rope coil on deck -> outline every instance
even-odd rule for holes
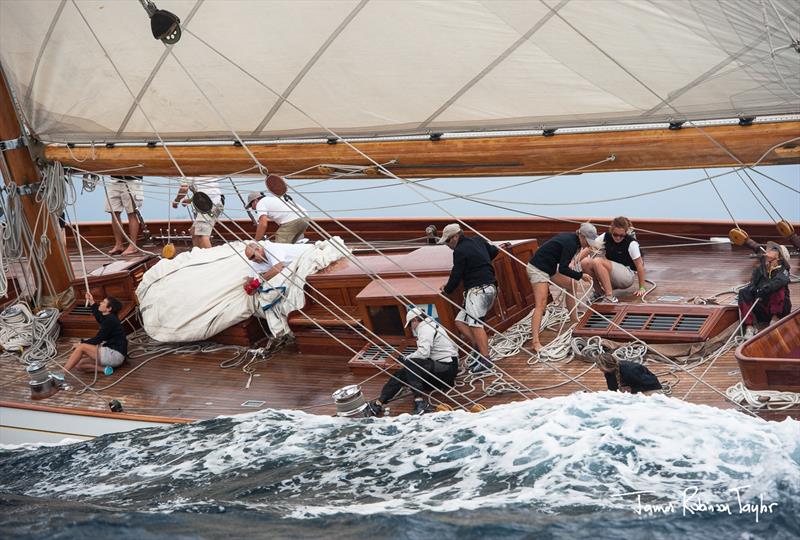
[[[796,407],[800,407],[800,393],[773,391],[761,391],[751,390],[746,387],[743,382],[738,382],[726,390],[726,396],[737,403],[751,407],[755,409],[766,409],[772,411],[776,411],[785,410]]]

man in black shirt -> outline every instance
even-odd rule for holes
[[[127,338],[121,323],[118,318],[118,313],[122,307],[120,301],[112,297],[105,298],[99,304],[94,302],[92,294],[86,291],[86,299],[92,304],[91,309],[100,327],[98,332],[94,337],[84,340],[76,345],[70,357],[65,365],[65,369],[69,371],[75,367],[91,372],[101,366],[119,367],[124,361],[127,354]]]
[[[482,237],[466,237],[458,224],[449,224],[444,229],[438,244],[447,244],[453,251],[453,265],[448,282],[440,289],[444,294],[451,294],[463,281],[464,295],[464,306],[456,318],[456,327],[478,351],[481,357],[469,367],[473,374],[491,369],[492,364],[489,358],[488,336],[484,327],[484,319],[494,303],[497,292],[497,285],[494,269],[491,262],[497,255],[499,251],[497,247],[487,242]]]
[[[582,280],[591,282],[591,276],[580,271],[573,270],[570,266],[572,260],[580,249],[588,247],[597,237],[596,228],[590,223],[583,223],[575,233],[561,233],[552,238],[539,247],[530,260],[527,269],[528,276],[532,284],[534,295],[535,306],[532,318],[532,349],[537,353],[544,348],[539,339],[540,325],[546,306],[550,282],[566,290],[566,306],[570,313],[570,317],[573,322],[579,321],[575,312],[574,281]]]
[[[604,374],[608,389],[612,391],[619,391],[631,393],[642,393],[647,394],[662,390],[662,385],[654,374],[643,365],[628,361],[620,361],[611,354],[603,353],[597,359],[597,365]]]

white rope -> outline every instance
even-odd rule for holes
[[[743,382],[739,382],[725,390],[726,396],[733,401],[743,406],[745,405],[755,409],[761,409],[765,408],[772,411],[781,410],[786,410],[795,407],[800,407],[800,393],[773,391],[757,391],[748,389]]]
[[[46,360],[54,357],[57,353],[56,341],[60,330],[58,323],[59,310],[47,308],[34,315],[25,303],[16,303],[0,312],[0,344],[6,352],[15,352],[20,353],[19,360],[25,363],[31,363],[38,360]]]

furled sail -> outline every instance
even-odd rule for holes
[[[172,11],[181,19],[183,38],[171,48],[152,38],[147,14],[138,1],[82,0],[3,0],[0,4],[0,61],[30,127],[43,141],[90,141],[153,140],[156,132],[171,140],[228,137],[234,129],[244,140],[288,136],[327,136],[324,126],[347,135],[373,135],[431,131],[490,130],[652,122],[800,112],[800,17],[795,0],[643,1],[576,0],[403,2],[374,0],[348,1],[156,0],[158,8]]]

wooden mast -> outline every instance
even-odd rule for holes
[[[49,281],[43,278],[43,301],[47,296],[53,300],[43,303],[57,305],[64,292],[70,289],[71,268],[67,266],[67,258],[53,220],[39,214],[47,212],[47,208],[41,208],[42,203],[35,202],[35,194],[19,195],[23,216],[33,234],[34,242],[38,241],[44,231],[52,248],[43,260],[42,269],[49,277]],[[35,184],[40,181],[41,177],[28,148],[23,145],[14,149],[4,151],[3,155],[8,166],[9,178],[4,178],[6,185],[14,183],[19,187]],[[0,69],[0,140],[5,141],[16,140],[22,136],[20,125],[2,69]],[[29,247],[25,245],[28,257],[32,260]]]
[[[603,131],[549,136],[531,135],[499,137],[449,138],[439,140],[353,141],[356,148],[380,163],[394,162],[386,167],[400,177],[445,177],[546,175],[572,171],[615,155],[614,161],[604,161],[585,172],[625,171],[738,166],[758,162],[762,165],[800,163],[800,141],[786,142],[800,136],[800,122],[788,121],[764,124],[708,126],[701,129],[686,127],[677,130],[659,129],[628,131]],[[172,176],[178,174],[164,149],[158,146],[115,146],[111,144],[93,148],[50,145],[45,150],[46,159],[94,171],[136,166],[135,174]],[[330,144],[315,143],[247,144],[253,154],[275,174],[287,174],[311,167],[302,177],[329,176],[332,171],[319,168],[319,164],[369,166],[370,162],[343,143]],[[182,146],[178,144],[169,148],[186,175],[224,175],[251,167],[255,164],[245,149],[229,144]],[[357,176],[372,177],[381,176],[374,167]]]

